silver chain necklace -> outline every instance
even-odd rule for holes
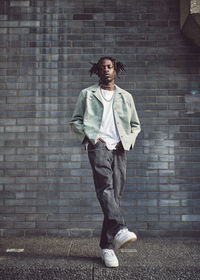
[[[115,91],[114,90],[112,96],[109,100],[107,99],[106,99],[102,91],[102,90],[100,86],[100,91],[102,96],[105,101],[109,102],[113,99]]]

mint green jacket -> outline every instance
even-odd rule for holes
[[[73,130],[77,135],[82,143],[88,138],[92,144],[96,143],[101,124],[103,112],[103,107],[101,93],[97,84],[82,90],[80,93],[70,124]],[[140,124],[134,103],[133,99],[131,94],[117,86],[116,87],[116,92],[113,107],[116,124],[120,137],[123,146],[125,150],[133,149],[135,142],[136,138],[139,133],[141,129]]]

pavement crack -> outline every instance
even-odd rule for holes
[[[92,267],[91,280],[95,280],[94,277],[94,265],[93,263]]]
[[[70,253],[73,243],[72,239],[71,242],[70,242],[67,254],[68,258],[70,255]]]

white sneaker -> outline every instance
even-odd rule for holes
[[[137,240],[137,237],[135,233],[133,232],[131,232],[126,228],[127,229],[123,229],[119,230],[117,234],[115,235],[114,240],[115,248],[117,249],[122,248],[133,242]]]
[[[118,267],[119,265],[119,263],[114,251],[115,250],[109,249],[102,249],[102,259],[106,267]]]

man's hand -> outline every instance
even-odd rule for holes
[[[123,146],[121,141],[119,142],[118,142],[116,146],[115,145],[116,150],[124,150]]]
[[[101,138],[96,139],[101,142],[106,144],[106,142]]]

